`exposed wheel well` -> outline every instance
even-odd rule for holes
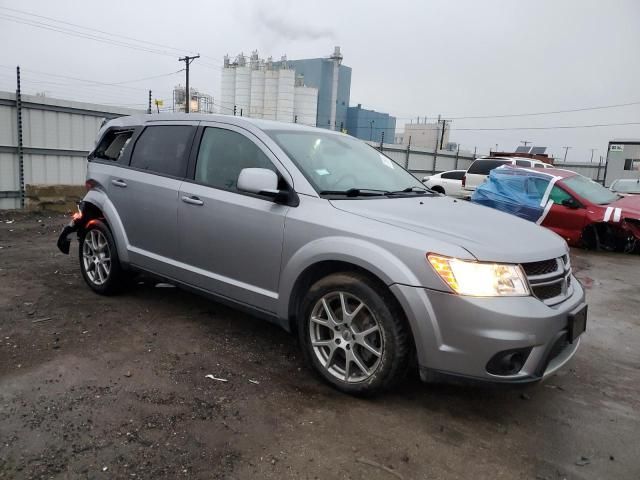
[[[82,202],[82,209],[83,219],[86,221],[93,219],[104,219],[103,213],[100,208],[89,202]]]
[[[398,312],[402,313],[402,319],[405,323],[410,339],[413,359],[416,355],[415,344],[411,327],[407,319],[406,314],[400,303],[382,280],[374,274],[367,270],[357,265],[348,262],[338,261],[323,261],[312,265],[305,269],[295,282],[289,301],[289,327],[290,331],[295,333],[297,330],[297,315],[306,291],[317,281],[329,275],[336,273],[355,272],[365,275],[378,285],[378,287],[385,290],[389,293],[389,297],[395,302]]]
[[[431,190],[435,191],[442,194],[445,194],[445,191],[443,187],[438,185],[434,185],[436,186],[431,187]]]

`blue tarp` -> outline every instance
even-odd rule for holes
[[[507,212],[533,222],[537,222],[543,215],[545,206],[541,203],[550,181],[553,177],[548,174],[540,173],[530,170],[526,170],[509,166],[504,166],[492,170],[484,183],[477,187],[471,198],[472,202]]]

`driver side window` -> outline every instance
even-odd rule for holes
[[[255,143],[240,133],[230,130],[210,127],[205,129],[201,142],[196,162],[195,181],[216,188],[237,191],[237,181],[241,170],[245,168],[266,168],[278,173],[276,169],[269,159]]]
[[[549,197],[555,204],[562,205],[563,201],[567,200],[572,199],[572,196],[562,189],[557,186],[554,186],[551,191]]]

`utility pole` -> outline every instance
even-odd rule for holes
[[[590,162],[593,162],[593,159],[594,151],[598,149],[594,148],[591,148],[590,151],[591,151],[591,155]]]
[[[149,90],[148,93],[148,106],[147,113],[150,114],[152,113],[152,90]]]
[[[436,170],[436,166],[438,147],[439,138],[440,136],[439,131],[441,120],[441,116],[439,113],[437,121],[436,133],[434,149],[434,155],[432,169],[432,174],[435,174]]]
[[[200,58],[200,54],[195,56],[186,56],[178,59],[180,61],[184,61],[185,63],[186,80],[185,113],[190,113],[190,99],[191,101],[190,95],[189,72],[189,66],[195,59]]]
[[[444,148],[443,147],[443,143],[446,127],[447,120],[443,118],[442,123],[442,131],[440,141],[440,149]]]
[[[372,141],[373,130],[373,126],[375,122],[376,121],[372,120],[370,122],[370,141]]]
[[[529,141],[525,141],[521,140],[520,143],[522,143],[525,147],[529,144],[533,142]]]
[[[562,148],[566,149],[565,150],[564,156],[564,160],[562,161],[566,162],[567,155],[568,149],[573,148],[569,146],[563,146]]]

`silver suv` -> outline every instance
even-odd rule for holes
[[[571,272],[568,247],[561,237],[523,219],[432,192],[394,161],[359,140],[343,134],[315,128],[229,116],[172,114],[125,117],[110,121],[101,129],[95,150],[89,155],[86,195],[71,223],[62,232],[57,246],[68,254],[71,232],[78,232],[80,269],[87,285],[100,294],[112,294],[126,285],[126,276],[138,271],[149,272],[184,287],[249,310],[297,334],[307,360],[325,380],[346,393],[372,393],[392,385],[417,363],[423,380],[441,373],[501,382],[537,381],[566,363],[575,352],[586,323],[585,295]]]

